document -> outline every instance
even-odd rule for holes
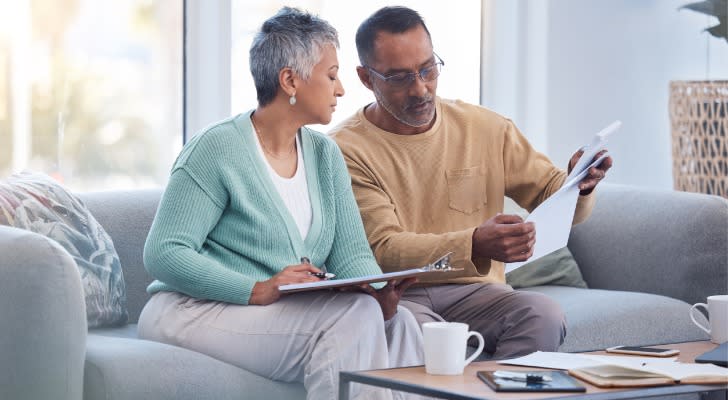
[[[682,363],[673,358],[636,357],[628,356],[608,356],[583,354],[548,352],[536,352],[520,358],[498,361],[499,364],[503,364],[568,370],[569,374],[600,387],[629,387],[652,386],[683,383],[688,384],[709,384],[713,383],[728,384],[728,369],[709,364]]]
[[[560,189],[553,194],[529,214],[525,221],[535,223],[536,237],[533,255],[526,261],[505,264],[505,272],[508,273],[528,263],[566,246],[568,241],[579,192],[578,183],[586,177],[590,168],[598,165],[607,157],[606,153],[593,161],[595,155],[605,148],[608,136],[618,129],[621,125],[621,121],[615,121],[595,135],[591,143],[584,147],[584,153],[576,164]]]
[[[312,282],[296,284],[280,285],[279,290],[283,293],[292,293],[302,291],[316,290],[358,285],[367,283],[384,282],[394,279],[403,279],[428,274],[439,274],[462,271],[462,269],[453,268],[450,264],[450,257],[452,253],[448,253],[434,262],[422,267],[399,271],[365,276],[353,278],[341,279],[322,280],[317,282]]]

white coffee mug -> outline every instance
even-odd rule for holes
[[[473,331],[468,331],[469,326],[465,323],[449,322],[427,322],[422,325],[425,355],[425,369],[428,374],[441,375],[458,375],[463,374],[465,366],[474,360],[484,349],[484,339],[480,333]],[[478,337],[479,343],[478,348],[470,357],[466,359],[467,340],[472,336]]]
[[[698,303],[692,306],[690,310],[690,318],[698,327],[710,335],[712,343],[720,344],[728,341],[728,295],[715,295],[707,297],[707,304],[703,303]],[[696,320],[694,314],[700,306],[708,312],[709,326],[706,327]]]

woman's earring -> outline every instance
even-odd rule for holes
[[[293,106],[296,104],[297,100],[295,96],[295,94],[293,95],[289,98],[289,103],[292,107]]]

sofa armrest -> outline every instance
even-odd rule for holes
[[[87,329],[85,305],[79,272],[72,257],[57,243],[43,236],[31,232],[0,225],[0,322],[0,360],[3,372],[0,376],[0,399],[82,399],[83,374]]]
[[[707,296],[728,293],[728,200],[719,197],[693,193],[648,189],[632,186],[602,184],[597,192],[597,202],[592,214],[585,222],[574,227],[568,245],[579,265],[586,282],[592,288],[646,292],[677,298],[689,303],[704,302]]]

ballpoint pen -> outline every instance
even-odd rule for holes
[[[321,279],[327,280],[335,278],[335,274],[330,273],[326,272],[325,266],[322,265],[320,269],[323,271],[319,273],[315,273],[309,272],[310,275],[315,276]],[[303,264],[310,264],[310,259],[307,257],[301,257],[299,261]]]
[[[506,371],[496,371],[492,373],[494,377],[502,379],[517,381],[532,383],[536,383],[547,382],[551,381],[551,377],[535,373],[516,372]]]

